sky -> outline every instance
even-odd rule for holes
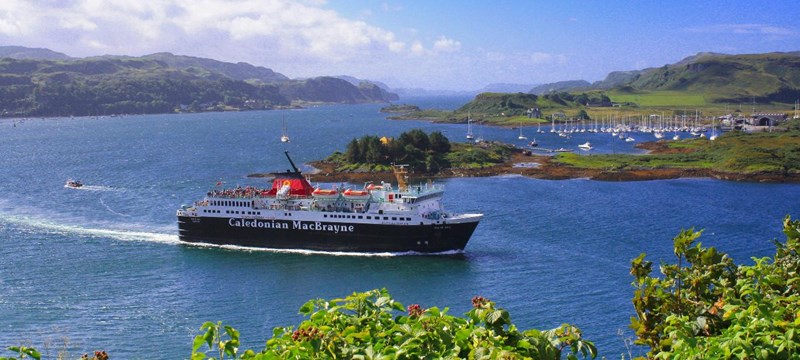
[[[422,88],[430,90],[476,90],[495,83],[538,84],[569,80],[599,81],[612,71],[636,70],[673,63],[699,52],[738,54],[800,50],[800,6],[795,0],[663,1],[494,0],[490,1],[452,0],[387,1],[343,0],[0,0],[0,44],[52,49],[74,57],[109,55],[141,56],[162,51],[229,62],[244,62],[272,69],[291,78],[345,75],[382,82],[393,88]]]

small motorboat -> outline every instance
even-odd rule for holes
[[[538,145],[538,144],[534,138],[532,141],[530,141],[528,145],[531,147],[537,147]]]
[[[83,183],[80,181],[76,180],[68,179],[66,183],[65,182],[65,187],[72,188],[79,188],[83,186]]]
[[[593,148],[590,143],[590,142],[587,141],[586,143],[578,145],[578,149],[579,148],[582,150],[591,150]]]

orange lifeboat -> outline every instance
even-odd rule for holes
[[[348,189],[343,192],[344,197],[349,200],[364,200],[368,199],[370,195],[369,191],[361,190],[356,190]]]
[[[339,196],[337,190],[333,189],[323,189],[317,188],[312,192],[312,196],[315,198],[322,199],[334,199]]]
[[[367,190],[371,191],[376,190],[383,190],[383,186],[379,185],[370,184],[367,186]]]

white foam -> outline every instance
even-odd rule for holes
[[[409,256],[442,256],[463,254],[462,250],[455,250],[433,253],[424,253],[411,251],[407,252],[389,252],[373,253],[351,252],[327,251],[296,249],[279,249],[252,247],[233,245],[222,245],[203,243],[184,243],[187,245],[206,248],[219,248],[228,250],[254,252],[289,253],[293,254],[310,255],[346,256],[367,257],[386,257]]]
[[[171,244],[177,244],[181,243],[178,239],[177,234],[173,234],[141,231],[131,231],[111,229],[91,228],[72,225],[61,224],[29,217],[12,216],[3,216],[5,221],[30,228],[37,229],[54,234],[67,235],[76,235],[88,237],[102,237],[125,241],[142,241]]]
[[[127,217],[130,217],[130,215],[117,212],[112,209],[104,202],[102,198],[99,199],[99,200],[102,205],[110,212],[116,215]]]
[[[64,186],[65,188],[77,190],[92,191],[122,191],[123,189],[113,187],[109,186],[97,185],[84,185],[80,187],[72,187],[65,185]]]

